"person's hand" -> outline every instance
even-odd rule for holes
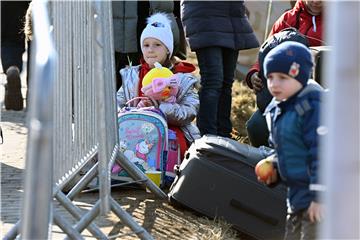
[[[269,185],[273,183],[276,183],[278,181],[277,170],[274,168],[271,176],[266,179],[266,181],[263,181],[258,175],[257,179],[258,181],[263,183],[267,185]]]
[[[152,106],[154,105],[152,101],[149,99],[143,99],[138,103],[137,108],[148,107]]]
[[[258,73],[259,72],[254,72],[251,76],[251,78],[250,78],[254,91],[257,92],[261,91],[263,87],[262,80],[259,78]]]
[[[322,204],[312,201],[307,211],[309,218],[312,223],[319,222],[323,219],[323,208]]]

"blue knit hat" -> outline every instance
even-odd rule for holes
[[[303,86],[307,85],[312,69],[313,64],[312,59],[312,55],[307,47],[300,43],[291,41],[287,41],[280,44],[270,51],[266,56],[264,60],[264,72],[266,77],[270,73],[277,72],[284,73],[300,82]]]

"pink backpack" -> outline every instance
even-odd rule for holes
[[[166,181],[171,183],[173,182],[176,175],[174,172],[174,169],[175,165],[180,165],[180,148],[178,140],[176,134],[176,132],[170,129],[168,131],[168,153],[166,169]]]
[[[176,133],[168,129],[167,123],[164,115],[158,108],[152,107],[137,108],[131,107],[126,107],[118,114],[119,133],[120,151],[142,171],[144,172],[157,170],[162,172],[161,182],[161,186],[171,184],[175,177],[174,170],[175,164],[179,164],[179,148]],[[126,181],[130,179],[127,172],[123,169],[119,165],[115,164],[112,169],[112,178],[114,179]]]

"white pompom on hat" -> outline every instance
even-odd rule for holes
[[[143,41],[147,38],[153,38],[157,39],[163,43],[167,48],[169,51],[169,57],[171,57],[173,53],[174,44],[173,39],[173,34],[171,28],[171,21],[167,16],[165,13],[155,13],[147,19],[147,25],[144,29],[141,35],[140,41],[141,47],[142,50],[143,48]]]

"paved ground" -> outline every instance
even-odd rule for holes
[[[225,239],[239,239],[238,233],[230,228],[230,225],[220,220],[215,221],[196,215],[192,212],[184,209],[176,209],[171,206],[164,200],[159,200],[152,194],[148,193],[144,190],[124,189],[114,189],[111,196],[143,227],[156,239],[210,239],[214,240]],[[25,164],[27,135],[26,118],[26,111],[5,111],[3,104],[5,78],[5,74],[0,74],[0,105],[1,113],[0,118],[4,136],[4,143],[0,144],[1,192],[1,221],[0,236],[3,237],[14,225],[19,219],[21,215],[21,211],[23,190],[23,180]],[[94,221],[108,237],[114,239],[119,235],[118,239],[138,239],[133,235],[123,235],[130,231],[115,214],[111,213],[106,216],[99,217]],[[98,199],[98,193],[83,193],[73,201],[77,206],[81,208],[84,212],[90,209]],[[51,239],[62,239],[66,236],[55,224],[52,228]],[[67,211],[55,203],[55,207],[61,212],[61,214],[69,223],[73,224],[74,220]],[[96,239],[86,230],[81,233],[85,239]],[[27,86],[23,85],[22,91],[25,96]],[[25,75],[22,75],[22,81],[24,85]]]
[[[176,209],[171,206],[164,200],[157,199],[154,195],[143,190],[125,189],[115,189],[111,192],[113,197],[129,214],[156,239],[176,239],[180,240],[187,239],[211,239],[215,240],[222,239],[238,239],[237,232],[231,229],[229,225],[223,222],[216,222],[194,214],[195,213],[182,209]],[[0,145],[1,155],[1,223],[0,236],[4,236],[13,226],[17,222],[20,217],[23,189],[23,181],[25,160],[27,129],[25,125],[26,112],[6,111],[2,109],[2,119],[1,123],[4,133],[4,143]],[[108,237],[122,235],[118,239],[138,239],[133,235],[123,235],[131,231],[126,227],[115,214],[111,213],[104,217],[98,217],[95,222]],[[84,193],[75,199],[76,205],[85,211],[89,210],[98,199],[98,193]],[[63,239],[65,236],[59,227],[53,226],[51,239]],[[74,220],[63,208],[56,205],[65,219],[73,225]],[[81,233],[87,239],[96,239],[86,230]]]
[[[19,219],[21,206],[21,199],[23,191],[23,177],[25,162],[25,158],[27,130],[25,123],[26,111],[5,111],[3,104],[4,92],[4,85],[6,82],[6,76],[2,72],[0,75],[0,105],[1,111],[0,115],[1,123],[1,127],[3,131],[3,144],[0,145],[1,161],[0,163],[1,175],[1,229],[0,234],[1,236]],[[23,87],[22,90],[24,97],[26,93],[25,77],[25,73],[21,75]]]

